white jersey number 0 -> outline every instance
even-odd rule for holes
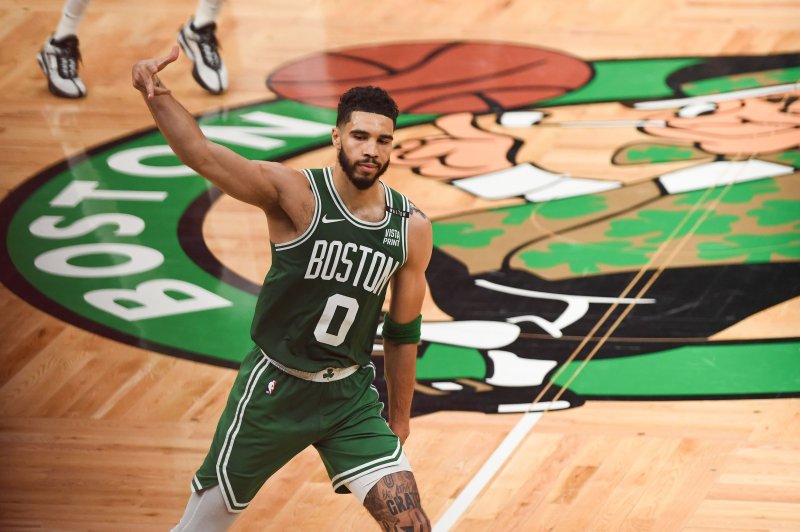
[[[315,337],[319,342],[336,347],[342,344],[349,330],[353,324],[359,307],[358,302],[356,299],[339,294],[333,294],[328,300],[317,325],[314,331]],[[338,307],[346,308],[346,314],[335,335],[329,332],[329,327]]]

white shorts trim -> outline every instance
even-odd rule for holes
[[[392,463],[384,467],[367,473],[349,481],[344,484],[348,489],[352,493],[363,503],[367,495],[379,480],[386,476],[397,472],[406,471],[412,472],[411,465],[403,451],[397,462]]]

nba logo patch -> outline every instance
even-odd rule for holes
[[[267,395],[272,395],[275,389],[277,383],[276,380],[271,380],[268,384],[266,392]]]

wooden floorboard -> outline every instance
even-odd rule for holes
[[[22,299],[6,285],[0,290],[0,531],[167,531],[182,515],[192,475],[202,461],[235,374],[234,370],[168,356],[108,339],[52,316]],[[457,522],[454,531],[560,531],[677,530],[694,532],[800,530],[800,398],[690,401],[590,401],[578,408],[544,414]],[[318,1],[234,0],[224,6],[219,31],[232,88],[222,97],[208,96],[192,82],[186,58],[162,77],[193,114],[270,99],[264,78],[281,64],[322,50],[382,42],[473,39],[534,44],[593,59],[784,53],[800,51],[800,3],[787,1],[691,0],[615,3],[586,0],[567,2],[497,0],[468,3],[451,0],[384,3]],[[48,93],[34,56],[59,17],[61,0],[5,0],[0,8],[0,200],[43,169],[98,145],[152,127],[152,119],[130,84],[130,64],[144,56],[165,53],[195,4],[189,0],[171,2],[95,0],[82,26],[83,74],[90,96],[82,101],[58,100]],[[428,515],[437,523],[520,419],[520,414],[493,415],[470,412],[440,412],[415,418],[406,451],[412,461]],[[335,495],[316,452],[310,448],[299,455],[265,485],[233,530],[378,530],[354,496]],[[205,230],[210,246],[240,265],[243,276],[258,281],[266,270],[266,247],[241,248],[231,234],[257,238],[260,226],[245,226],[253,215],[221,201],[209,220],[230,220],[231,226]],[[434,216],[441,212],[431,198],[425,198]]]

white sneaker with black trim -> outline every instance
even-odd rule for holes
[[[227,70],[219,54],[216,36],[216,24],[212,22],[199,28],[195,28],[190,19],[180,30],[177,37],[178,42],[186,55],[192,60],[194,65],[192,73],[195,80],[206,90],[214,94],[219,94],[226,90],[228,85],[228,77]]]
[[[84,84],[78,76],[78,63],[81,59],[78,38],[74,35],[69,35],[58,40],[52,38],[48,39],[38,53],[37,58],[39,64],[48,81],[48,87],[51,93],[57,96],[67,98],[80,98],[85,96],[87,92]]]

